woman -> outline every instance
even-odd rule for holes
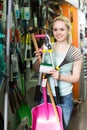
[[[80,77],[82,62],[82,58],[81,58],[77,61],[73,62],[73,61],[69,63],[62,66],[61,67],[59,71],[58,71],[55,69],[50,71],[49,74],[51,74],[50,78],[49,79],[50,84],[55,101],[56,101],[56,96],[54,83],[54,79],[57,80],[58,85],[59,87],[61,99],[61,104],[57,103],[56,104],[61,106],[62,107],[64,123],[64,130],[67,130],[68,128],[69,123],[73,107],[73,103],[72,90],[73,87],[72,84],[79,81]],[[53,22],[53,34],[56,41],[56,42],[52,44],[52,49],[53,51],[52,56],[53,54],[53,59],[55,67],[60,65],[63,60],[65,57],[67,52],[70,47],[72,42],[71,39],[71,26],[70,22],[68,18],[64,16],[59,16],[55,18]],[[51,63],[48,52],[47,54],[46,52],[45,57],[45,62],[50,63]],[[39,58],[41,55],[41,50],[37,52],[35,52],[36,57]],[[80,56],[81,54],[79,49],[74,47],[78,50],[79,54]],[[49,99],[49,96],[48,97]]]

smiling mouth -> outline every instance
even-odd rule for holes
[[[61,39],[63,37],[61,36],[57,36],[58,39]]]

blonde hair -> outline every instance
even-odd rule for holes
[[[72,44],[72,35],[71,31],[72,27],[69,19],[66,17],[62,15],[59,16],[55,17],[57,18],[54,18],[53,22],[53,26],[55,22],[58,21],[63,21],[66,25],[67,29],[68,27],[69,32],[67,38],[67,42],[70,44]]]

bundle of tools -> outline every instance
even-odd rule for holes
[[[31,110],[30,106],[29,106],[27,101],[22,93],[21,89],[17,86],[17,83],[12,81],[12,83],[10,80],[9,85],[9,100],[10,106],[12,113],[15,113],[16,111],[18,123],[19,125],[20,123],[23,124],[26,120],[26,126],[29,127],[31,126]]]
[[[42,72],[40,72],[39,77],[38,85],[36,87],[36,95],[37,93],[36,97],[37,97],[39,90],[40,86],[40,82],[42,79],[42,83],[43,93],[44,103],[33,108],[32,109],[32,130],[40,130],[44,129],[44,128],[48,130],[49,128],[53,130],[54,127],[55,129],[55,130],[59,128],[61,130],[63,130],[62,114],[62,109],[58,106],[56,106],[54,101],[52,93],[50,87],[49,83],[47,81],[47,76],[46,78],[44,74],[43,78],[41,78],[42,76]],[[38,50],[38,47],[36,39],[33,32],[31,34],[34,45],[36,50]],[[45,97],[47,97],[46,90],[46,86],[47,84],[47,89],[49,93],[52,104],[47,102],[47,98]],[[43,63],[44,57],[44,53],[41,60],[40,58],[39,60],[40,64],[42,60]],[[44,37],[48,39],[47,35]],[[42,116],[42,112],[43,110],[43,114]],[[52,120],[50,119],[54,119],[54,121]],[[40,120],[45,120],[43,121]]]

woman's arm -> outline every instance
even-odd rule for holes
[[[71,75],[66,75],[68,76],[60,74],[60,77],[59,75],[60,80],[68,82],[74,83],[79,81],[81,72],[82,64],[82,60],[81,60],[74,62],[72,73]]]
[[[68,82],[74,83],[79,81],[81,72],[82,64],[82,60],[81,60],[74,62],[72,73],[71,75],[64,75],[59,73],[59,71],[55,70],[50,71],[49,74],[52,74],[52,76],[54,79],[63,81]]]

